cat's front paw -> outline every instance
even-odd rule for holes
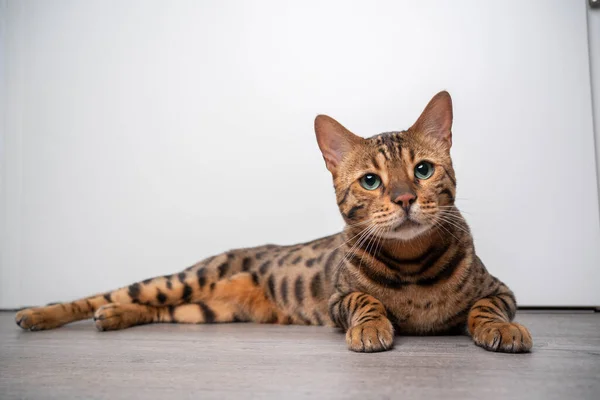
[[[473,335],[474,343],[487,350],[491,351],[511,353],[521,353],[530,351],[533,344],[532,338],[527,328],[517,323],[499,322],[491,322],[476,329]]]
[[[53,309],[52,305],[47,307],[31,308],[22,310],[16,313],[15,321],[19,327],[25,330],[35,331],[51,329],[64,325],[60,320],[58,313]]]
[[[367,322],[350,328],[346,333],[346,339],[349,349],[356,352],[374,352],[385,351],[391,349],[393,345],[394,331],[391,322],[386,318],[382,318]]]

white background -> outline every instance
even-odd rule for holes
[[[2,6],[2,137],[0,307],[14,307],[75,298],[117,287],[155,275],[175,272],[206,256],[234,247],[305,241],[338,231],[342,225],[335,203],[331,181],[315,142],[312,125],[316,113],[328,113],[358,134],[368,136],[382,131],[403,129],[412,124],[431,96],[443,88],[451,91],[455,106],[453,155],[459,181],[459,205],[473,228],[478,252],[490,270],[513,288],[522,305],[600,305],[600,241],[585,1],[544,0],[466,1],[283,2],[279,1],[3,1]]]

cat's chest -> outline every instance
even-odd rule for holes
[[[466,314],[462,320],[459,315],[469,303],[468,299],[462,296],[452,294],[443,287],[421,287],[414,285],[398,290],[389,290],[379,291],[377,298],[383,303],[389,314],[390,319],[400,328],[401,332],[418,334],[442,332],[466,318]]]

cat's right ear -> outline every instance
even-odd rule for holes
[[[315,130],[318,144],[326,164],[327,169],[334,175],[345,154],[351,151],[357,146],[361,144],[364,139],[353,134],[338,122],[329,116],[323,115],[318,115],[315,120]]]

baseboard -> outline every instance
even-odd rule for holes
[[[519,306],[518,309],[520,311],[527,311],[550,312],[587,312],[589,313],[600,312],[600,306]]]

